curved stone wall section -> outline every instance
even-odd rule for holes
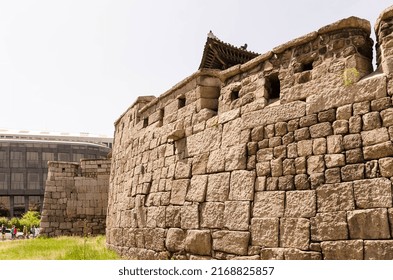
[[[238,65],[223,71],[202,70],[189,77],[164,94],[148,103],[137,102],[117,120],[110,181],[107,223],[107,244],[125,257],[139,259],[393,259],[391,179],[393,159],[393,110],[389,87],[390,77],[387,73],[378,72],[371,75],[371,51],[370,26],[367,21],[352,17],[335,23],[277,48],[242,65]],[[379,45],[385,54],[389,43]]]
[[[101,160],[81,160],[80,164],[67,162],[48,162],[48,176],[46,184],[40,230],[40,235],[53,236],[70,235],[105,234],[108,196],[110,165],[110,160],[99,159]]]

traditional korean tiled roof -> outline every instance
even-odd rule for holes
[[[231,67],[238,64],[243,64],[248,61],[258,56],[258,53],[251,52],[246,50],[247,44],[241,47],[236,47],[230,44],[224,42],[220,40],[210,31],[208,35],[199,69],[205,68],[212,69],[216,69],[223,70]]]

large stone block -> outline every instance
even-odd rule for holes
[[[314,241],[342,240],[348,239],[348,231],[346,217],[346,212],[342,211],[338,212],[319,213],[314,217],[310,219],[311,225],[311,240]]]
[[[234,170],[245,169],[247,164],[247,151],[246,147],[248,147],[244,144],[239,145],[233,146],[228,148],[225,157],[225,171],[230,171]]]
[[[297,153],[299,157],[303,157],[310,156],[313,154],[313,141],[311,140],[302,140],[297,143]]]
[[[252,141],[253,141],[257,142],[263,140],[264,136],[264,128],[263,126],[259,126],[254,128],[251,130],[251,137]]]
[[[296,101],[278,106],[274,106],[266,107],[264,109],[243,114],[242,115],[243,122],[246,128],[253,128],[258,126],[265,125],[274,124],[278,122],[283,122],[302,117],[306,115],[305,113],[306,109],[305,102],[297,101]]]
[[[313,140],[313,154],[316,155],[321,155],[326,154],[327,148],[327,142],[325,138],[318,138]]]
[[[165,227],[165,216],[166,210],[165,212],[165,207],[161,206],[162,207],[147,207],[147,211],[146,226],[150,228],[161,227]],[[122,226],[126,227],[130,225],[132,223],[130,222]],[[125,220],[123,216],[121,221]]]
[[[283,160],[283,175],[295,175],[296,173],[295,165],[294,163],[294,159],[287,159]]]
[[[279,122],[275,124],[275,135],[278,136],[283,136],[288,133],[287,127],[287,123],[285,122]]]
[[[349,127],[349,133],[353,134],[358,133],[360,133],[362,128],[362,121],[361,116],[357,115],[355,115],[350,118],[348,123]]]
[[[353,149],[360,148],[362,144],[362,141],[361,134],[348,134],[350,135],[345,135],[343,138],[343,145],[345,150],[349,150]]]
[[[207,163],[207,172],[209,173],[222,172],[225,170],[225,162],[227,151],[227,149],[220,149],[210,152]]]
[[[363,124],[363,130],[367,131],[375,129],[381,127],[381,121],[380,117],[379,112],[369,112],[371,113],[367,113],[362,116]]]
[[[330,123],[328,122],[324,122],[312,126],[309,128],[310,130],[311,137],[314,138],[326,137],[333,134],[332,127]]]
[[[170,227],[177,228],[181,226],[181,207],[179,206],[173,206],[169,205],[171,206],[166,207],[165,221],[166,227]]]
[[[349,150],[345,152],[346,160],[347,164],[360,163],[362,163],[364,160],[363,156],[363,152],[361,148],[357,148],[355,149]]]
[[[208,182],[206,196],[206,201],[226,201],[228,198],[230,186],[230,173],[228,172],[223,172],[225,173],[210,174],[208,178]]]
[[[337,154],[342,152],[343,150],[343,136],[341,135],[332,135],[327,137],[327,153],[330,154]]]
[[[181,207],[181,228],[184,229],[198,229],[199,227],[199,214],[198,207],[197,203],[192,205],[186,205]]]
[[[318,113],[318,122],[322,123],[325,122],[329,122],[331,123],[335,121],[336,119],[336,110],[333,108],[325,111],[323,111]]]
[[[253,218],[251,221],[251,225],[250,229],[251,235],[251,244],[255,246],[272,247],[279,247],[279,218]]]
[[[287,158],[289,158],[293,159],[297,157],[298,157],[297,148],[297,143],[292,143],[287,145]]]
[[[187,233],[184,243],[185,250],[190,253],[192,254],[203,255],[211,255],[212,249],[212,240],[211,235],[209,230],[188,230]]]
[[[285,195],[285,191],[264,191],[262,192],[256,192],[255,195],[253,211],[253,217],[264,218],[284,217]]]
[[[297,157],[299,158],[295,158],[295,164],[296,174],[305,174],[306,172],[306,157]]]
[[[282,176],[278,177],[278,190],[294,190],[294,176],[290,175],[285,175],[287,176]]]
[[[393,258],[393,240],[365,240],[364,243],[364,259],[367,260],[392,260]]]
[[[342,167],[341,170],[341,175],[342,181],[346,182],[364,179],[364,164],[349,164],[347,165]]]
[[[323,185],[317,188],[316,192],[317,196],[317,212],[329,212],[346,211],[355,209],[354,196],[353,191],[353,187],[352,183],[341,183],[339,184],[327,185]]]
[[[224,220],[224,225],[227,229],[232,230],[248,230],[249,225],[250,221],[250,201],[225,201]]]
[[[274,159],[270,161],[271,165],[271,173],[273,177],[278,177],[283,175],[283,171],[282,160],[281,158],[277,158],[279,159]]]
[[[257,155],[257,161],[260,162],[269,161],[273,159],[273,148],[266,148],[258,150]]]
[[[352,104],[348,104],[337,108],[336,113],[336,119],[339,120],[349,120],[349,119],[352,115]]]
[[[305,217],[303,218],[315,216],[316,212],[316,195],[314,190],[307,190],[303,191],[290,191],[286,192],[286,200],[285,213],[285,217],[293,217],[298,218]]]
[[[391,178],[389,177],[393,177],[393,158],[391,157],[387,157],[389,158],[383,158],[378,160],[380,173],[383,177]]]
[[[301,128],[294,131],[294,137],[295,141],[300,141],[310,139],[311,135],[308,127],[303,127],[305,128]]]
[[[264,161],[266,162],[261,162],[256,164],[256,170],[257,176],[267,176],[271,174],[271,170],[270,161]]]
[[[236,119],[231,121],[224,124],[223,126],[222,141],[221,146],[222,148],[240,144],[240,136],[239,138],[240,133],[243,128],[242,122],[243,121],[239,118]]]
[[[202,228],[222,228],[224,225],[224,211],[225,207],[224,203],[220,202],[206,202],[201,205],[200,214],[200,224]]]
[[[265,176],[261,176],[263,177],[257,177],[255,183],[255,190],[256,192],[265,191],[266,189],[267,177]],[[255,196],[254,197],[255,199]]]
[[[338,121],[334,121],[333,125],[332,123],[333,133],[338,135],[339,134],[347,134],[349,130],[349,122],[346,120],[336,120]]]
[[[385,157],[393,156],[393,145],[391,141],[387,141],[382,143],[371,146],[365,147],[363,149],[364,159],[366,160],[377,159]]]
[[[186,233],[184,230],[177,228],[171,228],[169,229],[168,229],[166,238],[165,243],[166,248],[171,252],[181,251],[184,250],[184,241],[186,237]]]
[[[374,208],[392,207],[392,194],[391,187],[392,183],[389,179],[381,178],[376,178],[374,179],[370,179],[354,181],[353,185],[354,189],[354,194],[356,207],[361,209]]]
[[[381,111],[385,109],[390,108],[392,104],[392,101],[390,97],[385,97],[376,100],[372,100],[371,103],[371,110],[374,111]]]
[[[310,156],[307,160],[307,173],[310,175],[316,173],[320,173],[324,172],[325,166],[324,161],[324,157],[321,155],[317,156]]]
[[[192,175],[194,175],[205,174],[206,172],[207,163],[209,155],[208,153],[204,154],[201,154],[193,157],[192,164]]]
[[[274,191],[278,190],[278,188],[279,178],[277,177],[267,177],[266,184],[266,190],[269,191]]]
[[[254,190],[255,178],[256,176],[255,171],[236,170],[231,173],[229,200],[253,200],[254,194]]]
[[[269,148],[272,148],[280,146],[282,144],[281,139],[281,137],[275,136],[277,137],[273,137],[269,139]]]
[[[191,179],[190,185],[187,192],[186,199],[188,201],[202,202],[205,200],[207,184],[208,179],[208,175],[194,175]]]
[[[379,128],[367,131],[363,131],[361,132],[362,142],[363,146],[370,146],[388,141],[389,139],[388,129],[385,127],[381,127],[383,128]]]
[[[230,111],[224,112],[219,115],[218,116],[218,123],[222,124],[233,120],[239,117],[240,115],[240,108],[238,108]]]
[[[182,179],[178,180],[174,180],[172,183],[172,187],[171,194],[170,203],[174,205],[183,205],[185,201],[185,198],[186,196],[189,183],[190,180],[186,179]]]
[[[291,248],[297,248],[301,250],[308,250],[310,241],[310,223],[308,219],[302,218],[281,218],[280,225],[280,247]]]
[[[221,126],[215,126],[207,128],[203,131],[196,134],[192,135],[187,138],[187,147],[189,156],[193,156],[215,150],[219,148],[221,143]]]
[[[325,241],[321,243],[322,253],[325,260],[363,260],[363,240],[349,240],[347,241]]]
[[[345,155],[343,154],[328,154],[324,156],[325,162],[327,168],[340,167],[345,165]]]
[[[370,102],[368,101],[364,101],[362,102],[358,102],[353,104],[353,115],[362,115],[368,113],[370,110]]]
[[[310,183],[306,174],[297,174],[294,179],[295,189],[298,190],[306,190],[310,189]]]
[[[347,217],[349,228],[349,235],[351,239],[388,239],[391,237],[388,219],[388,216],[386,208],[377,208],[379,209],[356,210],[347,212]]]
[[[380,112],[380,113],[382,120],[382,124],[384,127],[393,126],[393,108],[389,108]]]
[[[321,254],[320,252],[304,251],[298,249],[290,248],[289,249],[285,249],[284,254],[285,261],[286,260],[321,260],[322,258]]]
[[[318,119],[317,114],[310,114],[312,115],[307,115],[299,119],[299,127],[308,127],[318,123]]]
[[[160,251],[164,251],[165,249],[165,230],[160,228],[155,228],[157,229],[145,229],[143,232],[145,244],[145,248],[149,250]]]
[[[261,251],[261,260],[285,260],[285,258],[284,253],[286,249],[284,248],[262,248]]]
[[[191,163],[190,163],[186,160],[180,160],[182,161],[177,161],[175,171],[175,178],[178,179],[190,178],[191,174]]]
[[[250,238],[250,232],[230,231],[223,230],[219,231],[213,232],[212,236],[213,240],[213,250],[232,254],[243,255],[247,255],[248,251],[248,246]]]

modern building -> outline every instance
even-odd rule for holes
[[[44,132],[26,131],[16,131],[0,129],[0,216],[6,216],[10,217],[22,215],[25,211],[32,210],[41,211],[42,207],[48,168],[47,161],[58,161],[77,162],[81,159],[107,158],[112,146],[112,138],[84,133],[77,134]]]

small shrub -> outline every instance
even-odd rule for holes
[[[0,217],[0,226],[3,225],[5,225],[8,229],[10,226],[8,218],[4,217]]]
[[[40,223],[40,216],[39,212],[33,211],[29,211],[25,213],[20,220],[20,225],[22,226],[26,226],[29,231],[31,227],[36,226],[34,227],[39,227]]]

